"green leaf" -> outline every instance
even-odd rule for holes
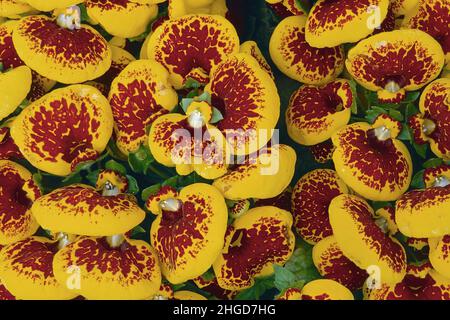
[[[4,69],[4,66],[2,62],[0,62],[0,71],[1,73]]]
[[[122,175],[126,175],[127,171],[125,166],[121,164],[114,160],[110,160],[106,162],[105,167],[106,169],[114,171],[121,174]]]
[[[287,262],[284,267],[296,275],[297,281],[302,280],[306,282],[304,283],[320,278],[320,275],[315,267],[312,258],[312,246],[301,240],[299,240],[296,249],[291,257]]]
[[[256,278],[255,283],[252,287],[244,290],[239,293],[235,298],[235,300],[259,300],[262,295],[268,290],[274,287],[274,275],[272,275],[272,276],[260,278]]]
[[[358,112],[358,100],[359,100],[357,92],[357,83],[352,79],[348,81],[351,88],[353,98],[353,102],[351,108],[353,114],[357,114]]]
[[[87,13],[87,10],[84,4],[82,3],[77,6],[80,8],[81,16],[80,18],[82,23],[88,22],[90,19]]]
[[[213,107],[212,110],[212,114],[210,122],[212,124],[214,124],[224,119],[223,115],[222,114],[217,108]]]
[[[405,119],[404,118],[401,112],[397,110],[391,109],[390,108],[388,114],[394,119],[400,122],[401,122]]]
[[[152,195],[156,194],[161,188],[161,184],[157,184],[150,186],[144,189],[141,194],[141,198],[143,201],[147,201],[148,198]]]
[[[204,101],[208,103],[209,104],[211,104],[211,95],[206,91],[205,90],[202,94],[194,98],[196,102],[197,101]]]
[[[373,124],[376,118],[381,114],[388,114],[388,112],[384,109],[380,107],[374,106],[373,106],[366,112],[366,116],[365,117],[368,122],[372,124]]]
[[[191,89],[189,88],[197,89],[201,87],[201,84],[199,82],[192,78],[187,78],[183,87],[185,89]]]
[[[145,234],[146,232],[146,230],[141,226],[140,225],[136,226],[136,227],[132,229],[131,233],[131,237],[134,237],[139,234]]]
[[[127,161],[127,156],[122,153],[118,148],[114,140],[112,139],[111,139],[108,144],[107,149],[107,153],[113,158],[118,160]]]
[[[275,277],[274,284],[277,289],[281,292],[282,292],[286,289],[290,288],[296,281],[297,283],[297,276],[291,271],[286,268],[282,267],[278,265],[274,265]]]
[[[203,274],[200,276],[206,281],[211,281],[215,279],[215,274],[212,268],[209,269]]]
[[[376,211],[382,208],[391,206],[391,203],[386,201],[373,201],[371,207],[372,205],[373,210]]]
[[[412,103],[414,102],[420,97],[421,93],[420,91],[414,91],[412,92],[408,92],[405,98],[401,103],[403,104]]]
[[[420,112],[416,105],[413,104],[413,103],[409,103],[406,105],[405,112],[405,119],[407,120],[414,115],[418,114]]]
[[[85,178],[86,178],[89,183],[93,186],[95,186],[97,182],[100,171],[101,170],[95,170],[88,173]]]
[[[183,109],[184,113],[187,113],[187,110],[189,106],[194,100],[194,98],[185,98],[183,99],[182,99],[180,104],[182,109]]]
[[[408,126],[404,124],[402,128],[402,130],[398,136],[397,139],[405,141],[411,141],[412,137],[411,136],[410,130]]]
[[[127,192],[131,194],[137,194],[139,191],[140,190],[139,187],[137,180],[132,176],[130,175],[126,175],[126,177],[128,181],[128,188]]]
[[[171,177],[162,182],[161,186],[170,186],[174,188],[177,188],[178,186],[178,176],[174,176],[172,177]]]
[[[133,153],[130,153],[128,157],[128,162],[133,172],[142,174],[146,174],[149,168],[154,161],[155,160],[150,151],[146,146],[142,145],[141,145],[137,151]]]
[[[423,168],[432,168],[437,167],[443,164],[444,163],[443,159],[437,158],[432,158],[423,163]]]
[[[412,142],[414,148],[418,155],[424,159],[426,159],[427,155],[428,148],[428,144],[423,144],[421,145],[414,142]]]
[[[411,184],[411,187],[415,189],[421,189],[425,188],[424,178],[424,174],[425,170],[422,170],[418,172],[413,176]]]

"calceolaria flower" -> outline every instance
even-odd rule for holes
[[[113,116],[107,99],[94,87],[86,85],[75,85],[54,90],[25,108],[14,121],[11,130],[11,134],[15,142],[26,159],[37,168],[56,175],[65,176],[69,174],[81,163],[91,160],[95,160],[106,147],[113,130]]]

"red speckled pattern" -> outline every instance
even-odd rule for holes
[[[343,193],[347,192],[345,186],[334,170],[320,169],[311,172],[302,177],[297,183],[293,190],[291,202],[295,228],[300,236],[307,241],[312,243],[316,243],[326,237],[332,235],[332,231],[328,215],[328,208],[333,198]]]
[[[86,3],[86,7],[88,8],[92,8],[94,7],[99,9],[103,11],[118,10],[132,10],[133,7],[136,7],[140,5],[137,3],[132,2],[128,0],[87,0]]]
[[[115,122],[115,130],[117,137],[117,143],[125,150],[130,151],[134,151],[138,148],[140,144],[145,142],[147,138],[146,128],[153,123],[153,121],[162,115],[169,112],[158,103],[155,97],[158,89],[154,76],[154,72],[149,68],[131,68],[125,70],[112,85],[109,97],[110,104],[112,109]]]
[[[2,267],[10,269],[22,277],[27,278],[42,286],[55,286],[57,283],[52,270],[52,263],[54,255],[56,251],[56,244],[49,242],[45,242],[36,237],[31,237],[8,246],[3,249],[1,256]]]
[[[347,68],[353,77],[357,80],[364,83],[369,83],[383,89],[389,81],[394,81],[402,88],[419,87],[433,79],[440,70],[442,66],[440,61],[435,61],[435,56],[425,45],[421,40],[418,34],[411,34],[408,39],[402,38],[401,31],[394,31],[389,33],[390,37],[388,41],[384,36],[388,33],[379,34],[369,40],[365,40],[356,45],[361,50],[363,47],[365,52],[357,55],[351,55],[351,50],[347,62]],[[374,42],[377,38],[380,42]]]
[[[67,29],[59,27],[54,21],[43,16],[31,16],[21,21],[20,26],[17,31],[21,36],[27,39],[27,43],[36,55],[43,55],[51,58],[55,63],[63,66],[68,69],[72,69],[83,70],[88,65],[97,65],[103,61],[105,53],[108,49],[108,44],[102,37],[94,33],[91,29],[83,28],[71,31]]]
[[[15,296],[10,293],[6,288],[5,286],[0,283],[0,301],[3,300],[3,301],[12,300],[16,300]]]
[[[363,235],[364,241],[371,251],[376,253],[380,261],[384,261],[394,272],[401,273],[406,267],[406,255],[401,244],[395,242],[381,230],[381,229],[375,222],[373,215],[366,202],[354,197],[346,197],[343,204],[343,207],[350,216],[354,224]]]
[[[81,274],[85,278],[91,278],[95,281],[96,277],[100,277],[109,278],[124,287],[131,285],[139,281],[152,280],[157,266],[157,262],[153,252],[149,250],[149,246],[140,244],[132,244],[126,241],[118,248],[111,248],[104,238],[85,238],[71,244],[65,248],[60,258],[64,263],[68,267],[73,265],[78,266],[87,273]]]
[[[335,148],[330,138],[329,140],[313,146],[310,146],[309,149],[314,158],[315,161],[319,163],[325,163],[331,160]]]
[[[350,290],[356,290],[361,288],[368,276],[367,272],[356,266],[352,261],[345,257],[342,251],[335,240],[329,244],[329,245],[325,250],[321,251],[320,257],[316,266],[317,269],[324,278],[334,280],[345,286]]]
[[[99,218],[100,213],[106,214],[100,211],[100,209],[107,210],[107,213],[113,216],[119,215],[118,216],[130,214],[131,208],[137,207],[136,201],[134,196],[129,194],[121,194],[114,196],[103,197],[103,196],[93,188],[86,186],[77,184],[61,188],[54,191],[39,200],[41,206],[48,206],[52,208],[58,208],[59,213],[54,210],[49,210],[52,215],[56,217],[62,215],[82,216],[86,215]]]
[[[215,205],[212,200],[211,196],[205,193],[194,194],[193,192],[185,193],[181,192],[179,200],[183,203],[177,212],[164,211],[159,215],[160,220],[154,222],[152,226],[151,235],[151,243],[158,253],[164,267],[169,272],[187,269],[189,268],[189,263],[193,263],[199,254],[204,250],[208,250],[212,247],[214,247],[213,234],[211,234],[211,228],[215,229],[217,221],[214,216]]]
[[[450,54],[450,25],[449,21],[450,17],[450,0],[418,0],[418,6],[416,10],[414,10],[412,16],[406,16],[408,17],[403,24],[405,27],[422,30],[434,37],[441,45],[446,54]]]
[[[432,121],[436,126],[436,128],[428,137],[435,141],[436,147],[441,154],[450,159],[450,80],[440,79],[432,83],[426,88],[422,97],[421,98],[421,111],[424,112],[423,117]]]
[[[269,206],[274,206],[281,209],[285,210],[289,212],[292,212],[291,202],[292,192],[289,188],[284,191],[279,195],[273,198],[265,199],[260,199],[256,201],[255,200],[254,207]]]
[[[23,157],[18,148],[11,137],[9,128],[7,127],[2,127],[4,128],[0,128],[0,160],[4,159],[23,158]]]
[[[8,22],[7,24],[0,25],[0,61],[3,65],[3,69],[6,70],[10,68],[15,68],[24,65],[24,63],[17,54],[13,44],[12,35],[13,27],[17,24]],[[46,92],[44,78],[34,71],[32,71],[32,85],[29,93],[27,97],[28,101],[34,101],[38,99],[43,96]]]
[[[319,34],[327,30],[341,29],[348,23],[357,19],[360,14],[365,14],[370,6],[379,6],[382,0],[342,0],[338,1],[334,0],[319,0],[309,13],[309,19],[308,26],[311,33]]]
[[[320,83],[331,76],[336,75],[340,72],[344,63],[344,52],[341,47],[325,48],[315,48],[310,46],[305,39],[305,27],[300,25],[286,25],[282,35],[281,44],[277,49],[283,60],[291,67],[295,70],[296,74],[301,75],[305,83]]]
[[[283,0],[279,2],[274,4],[268,4],[277,15],[282,18],[285,18],[289,16],[305,15],[305,14],[302,10],[297,3],[297,0]]]
[[[19,171],[14,167],[12,162],[0,161],[0,231],[3,237],[14,238],[21,234],[29,234],[31,226],[35,223],[29,210],[32,204],[32,199],[29,198],[25,190],[29,190],[34,192],[34,198],[40,197],[40,192],[38,188],[32,180],[25,180],[21,175]]]
[[[221,111],[224,118],[218,124],[218,128],[222,131],[237,129],[247,130],[248,129],[257,129],[257,124],[261,117],[262,107],[260,104],[264,101],[266,88],[256,72],[246,60],[235,57],[232,57],[218,67],[213,74],[211,82],[212,105]],[[264,106],[265,109],[270,106]]]
[[[220,275],[222,282],[235,287],[240,287],[244,288],[252,285],[253,279],[263,268],[263,267],[274,263],[283,264],[290,255],[291,251],[290,239],[288,237],[288,227],[285,222],[275,217],[267,217],[261,216],[256,219],[251,227],[242,229],[236,229],[229,227],[227,238],[230,237],[230,244],[227,251],[223,253],[224,264],[220,268]]]
[[[317,134],[327,130],[335,124],[335,120],[329,116],[341,111],[350,108],[353,103],[353,97],[351,87],[348,82],[341,80],[336,80],[322,87],[311,86],[305,85],[301,87],[292,95],[286,115],[286,120],[290,126],[294,126],[306,134]]]
[[[393,191],[398,189],[409,183],[408,178],[410,171],[409,165],[407,159],[404,154],[398,150],[392,142],[392,140],[387,140],[384,144],[375,143],[374,140],[369,138],[369,132],[357,124],[347,126],[337,134],[335,145],[341,151],[344,163],[346,167],[351,169],[353,176],[357,177],[359,181],[374,190],[380,191],[387,187],[389,190]]]
[[[204,15],[200,16],[192,15],[189,15],[175,19],[169,20],[157,28],[159,38],[155,47],[149,49],[152,54],[148,55],[161,63],[172,73],[179,75],[184,79],[194,68],[201,68],[207,73],[211,72],[212,67],[220,63],[227,56],[238,50],[239,43],[235,42],[236,38],[229,33],[236,31],[230,29],[230,25],[223,24],[222,20],[218,20],[211,16]]]
[[[398,210],[402,210],[403,214],[410,212],[410,214],[414,214],[414,212],[418,212],[424,208],[429,208],[434,206],[439,203],[450,201],[450,186],[445,187],[441,187],[429,188],[422,190],[413,190],[404,194],[397,202],[396,206]]]
[[[31,131],[29,144],[30,150],[46,160],[56,162],[56,159],[59,155],[65,161],[69,163],[76,158],[83,149],[92,148],[92,140],[96,138],[101,134],[98,131],[100,124],[96,117],[100,116],[95,108],[90,108],[94,113],[92,119],[88,110],[88,104],[94,105],[93,102],[83,101],[79,95],[72,94],[53,101],[50,104],[51,110],[42,103],[38,103],[35,108],[36,110],[28,119]],[[75,99],[78,103],[73,102]]]
[[[233,291],[224,289],[220,287],[217,281],[217,277],[211,280],[207,280],[205,279],[201,276],[193,280],[196,285],[204,291],[208,292],[214,296],[219,299],[226,300],[232,300],[238,293],[238,291]]]

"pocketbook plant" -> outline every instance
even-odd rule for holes
[[[361,300],[450,300],[450,0],[11,0],[0,0],[0,300],[31,299],[38,300],[103,299],[170,300]]]

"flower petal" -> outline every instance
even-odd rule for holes
[[[303,240],[311,244],[315,244],[327,237],[332,235],[332,231],[328,215],[328,208],[333,198],[341,194],[350,192],[345,184],[339,177],[335,171],[327,169],[316,169],[304,175],[297,183],[294,188],[292,195],[292,211],[294,219],[294,225],[296,230]]]
[[[306,84],[323,85],[335,79],[342,71],[344,67],[344,51],[342,47],[324,48],[315,48],[310,46],[305,39],[305,33],[306,17],[302,16],[294,16],[282,20],[275,29],[272,35],[269,46],[271,58],[281,72],[293,79]]]

